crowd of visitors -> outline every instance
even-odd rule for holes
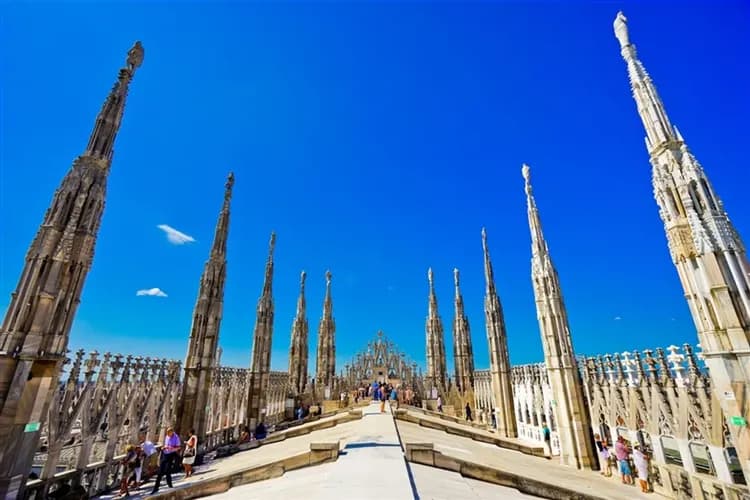
[[[614,445],[614,451],[610,450],[607,440],[596,434],[595,441],[600,460],[602,470],[601,474],[607,477],[612,477],[612,469],[614,466],[619,473],[623,484],[634,484],[633,472],[633,468],[635,468],[637,478],[642,492],[646,493],[650,492],[649,480],[649,456],[643,449],[642,445],[637,442],[632,445],[622,436],[619,435]]]

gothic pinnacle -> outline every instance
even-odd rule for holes
[[[228,175],[225,187],[224,201],[215,230],[215,234],[211,252],[211,258],[224,258],[226,251],[226,243],[228,235],[232,190],[234,183],[234,176],[231,171]]]
[[[527,202],[529,223],[531,231],[533,255],[542,255],[547,253],[547,246],[542,231],[541,224],[532,189],[530,178],[530,168],[527,164],[523,164],[522,169],[522,175],[525,181],[525,190],[527,198]]]
[[[230,173],[224,203],[216,224],[215,235],[209,258],[204,267],[200,282],[197,300],[194,308],[187,353],[184,365],[184,376],[179,403],[177,430],[182,433],[194,429],[203,443],[208,424],[204,410],[210,398],[211,381],[220,358],[219,338],[223,309],[224,286],[226,277],[226,245],[228,234],[230,213],[229,206],[229,198],[227,194],[231,196],[231,185],[233,178]],[[212,321],[205,320],[212,317]]]
[[[269,246],[268,255],[265,270],[263,290],[262,294],[262,298],[265,297],[270,298],[272,291],[273,269],[274,268],[273,255],[275,247],[276,237],[275,231],[270,234]]]
[[[487,238],[487,234],[485,228],[482,228],[481,232],[482,238],[482,243],[484,259],[484,266],[486,286],[486,294],[491,294],[495,293],[494,276],[488,246]]]
[[[308,338],[309,328],[306,313],[305,288],[306,272],[302,271],[300,275],[300,290],[297,305],[297,310],[292,327],[289,360],[289,379],[292,388],[296,395],[304,392],[308,379]]]
[[[97,118],[84,155],[95,157],[107,161],[111,161],[115,139],[120,127],[125,106],[129,85],[137,69],[142,64],[144,57],[144,48],[137,40],[128,53],[125,66],[119,72],[118,79],[103,105]]]

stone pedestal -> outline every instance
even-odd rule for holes
[[[422,401],[422,405],[423,409],[429,410],[432,411],[438,411],[438,408],[437,399],[426,399]]]
[[[322,406],[322,413],[327,414],[325,413],[330,413],[342,408],[341,401],[337,400],[324,400]]]

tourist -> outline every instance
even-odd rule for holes
[[[385,413],[385,406],[387,399],[387,394],[386,389],[385,387],[381,387],[380,392],[380,411],[381,413]]]
[[[189,433],[190,437],[185,444],[185,449],[183,453],[183,457],[182,464],[185,471],[185,479],[191,476],[193,472],[193,464],[194,464],[197,452],[197,437],[194,429],[191,429]]]
[[[251,433],[249,427],[245,424],[239,438],[238,444],[248,443],[251,439]]]
[[[467,401],[465,408],[465,417],[466,421],[473,422],[471,407]]]
[[[618,436],[615,446],[615,455],[617,459],[619,468],[621,475],[623,484],[633,484],[632,472],[628,461],[629,455],[628,447],[623,436]]]
[[[179,456],[179,452],[181,449],[181,441],[179,437],[174,431],[172,427],[168,427],[162,448],[159,469],[153,490],[151,491],[151,495],[157,494],[160,486],[162,477],[166,475],[166,481],[169,488],[173,488],[171,473]]]
[[[126,455],[122,462],[122,468],[121,481],[119,495],[122,497],[128,497],[130,494],[128,488],[128,483],[132,474],[134,473],[138,459],[138,455],[136,451],[136,447],[133,445],[128,445],[126,449]]]
[[[152,465],[152,461],[151,457],[157,453],[157,449],[153,442],[148,439],[146,434],[141,434],[141,442],[138,448],[141,456],[141,466],[135,469],[135,482],[137,489],[142,485],[143,469],[145,468],[147,477],[153,474]]]
[[[548,457],[550,460],[552,455],[551,442],[551,432],[545,421],[542,426],[542,431],[545,450],[549,453]]]
[[[648,476],[649,470],[648,461],[649,457],[641,449],[640,443],[635,443],[633,451],[633,459],[642,493],[649,493],[650,489],[649,490]]]
[[[443,406],[442,397],[439,395],[438,394],[437,401],[437,408],[438,412],[442,413],[443,411]]]
[[[261,440],[266,438],[267,436],[267,431],[265,426],[263,422],[261,422],[256,426],[255,433],[255,437],[257,440]]]
[[[494,407],[491,410],[491,417],[492,427],[496,429],[497,427],[497,420]]]
[[[595,441],[600,459],[600,465],[602,470],[601,474],[607,477],[611,477],[611,470],[609,464],[609,458],[610,456],[606,441],[601,438],[599,434],[595,434]]]

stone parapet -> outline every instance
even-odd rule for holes
[[[428,418],[418,415],[410,414],[411,407],[409,411],[401,409],[393,412],[395,419],[417,424],[423,427],[437,430],[461,437],[485,443],[492,444],[499,447],[520,452],[529,455],[541,457],[545,456],[543,446],[525,444],[517,440],[498,437],[487,432],[464,425]]]
[[[594,500],[604,500],[604,498],[572,490],[555,484],[528,478],[494,468],[445,455],[435,450],[433,443],[405,443],[405,454],[407,461],[458,473],[465,477],[516,489],[523,493],[543,498],[559,499]]]
[[[340,442],[330,443],[310,443],[310,451],[270,463],[251,467],[215,478],[189,484],[160,494],[154,495],[148,498],[183,500],[198,498],[225,492],[231,488],[259,481],[281,477],[288,471],[310,466],[318,465],[337,460],[339,452]]]

